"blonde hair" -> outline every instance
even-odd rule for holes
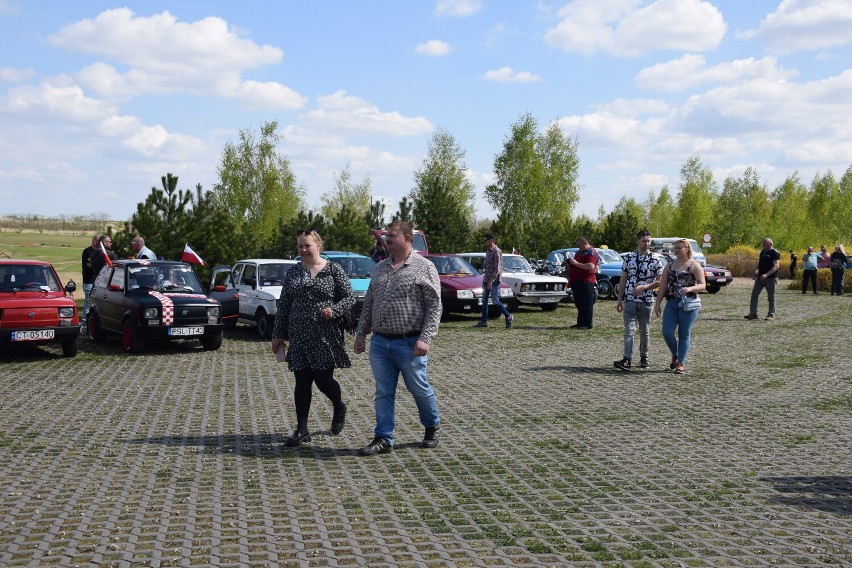
[[[321,236],[317,231],[312,228],[309,228],[305,230],[301,230],[297,232],[297,247],[299,237],[311,237],[315,242],[320,252],[322,252],[323,248],[323,240]]]
[[[693,257],[693,255],[690,243],[685,239],[677,239],[673,244],[673,248],[678,245],[685,247],[687,252],[687,257],[691,260]]]

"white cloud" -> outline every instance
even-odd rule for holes
[[[419,44],[415,48],[415,52],[420,54],[432,56],[443,56],[449,54],[451,50],[451,46],[447,43],[439,40],[430,40]]]
[[[538,76],[528,71],[514,71],[511,67],[505,66],[495,70],[489,70],[482,77],[488,81],[514,83],[523,83],[538,82],[542,79]]]
[[[32,78],[36,72],[31,68],[21,69],[10,67],[0,68],[0,81],[8,82],[12,83],[19,82]]]
[[[840,46],[852,43],[852,4],[847,0],[783,0],[774,12],[766,16],[762,21],[758,29],[745,32],[740,36],[750,39],[755,38],[762,42],[771,52],[782,54]]]
[[[108,62],[98,61],[84,68],[77,74],[77,81],[99,95],[106,97],[129,97],[152,93],[188,92],[197,95],[213,95],[243,101],[249,108],[269,110],[291,110],[304,107],[307,100],[284,85],[242,80],[241,75],[248,70],[280,63],[283,57],[282,49],[267,45],[260,46],[250,40],[243,38],[221,18],[207,17],[192,23],[180,22],[167,11],[150,17],[138,17],[128,8],[106,10],[93,19],[86,19],[66,26],[48,39],[56,47],[102,56]],[[114,64],[130,69],[126,72],[119,72]]]
[[[639,0],[613,0],[606,2],[595,0],[575,0],[559,11],[558,15],[562,19],[557,26],[547,31],[544,37],[547,44],[567,52],[577,52],[588,54],[605,51],[618,56],[637,56],[654,50],[671,49],[686,51],[705,51],[717,48],[725,34],[727,27],[720,11],[707,1],[699,0],[657,0],[641,8]]]
[[[407,117],[395,111],[384,112],[360,97],[351,96],[341,89],[331,95],[320,97],[317,101],[318,108],[307,112],[303,116],[304,120],[331,131],[343,130],[400,137],[424,134],[432,131],[433,125],[423,116]]]
[[[482,7],[482,0],[437,0],[434,11],[435,15],[439,17],[445,16],[450,17],[463,17],[470,16],[479,12]]]
[[[640,71],[634,80],[637,87],[660,92],[670,92],[684,90],[709,83],[719,84],[724,83],[734,83],[758,79],[773,81],[790,79],[798,76],[797,72],[779,67],[775,57],[765,57],[761,59],[749,58],[725,62],[708,67],[703,55],[687,54],[680,58],[657,64]]]
[[[115,113],[117,109],[112,105],[85,95],[82,89],[73,83],[66,77],[59,77],[43,81],[37,86],[28,85],[9,90],[0,102],[0,109],[5,112],[30,117],[38,121],[50,119],[66,123],[89,123],[99,121],[102,117]]]

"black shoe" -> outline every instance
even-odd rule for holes
[[[480,321],[473,327],[478,328],[482,328],[487,327],[487,323]]]
[[[614,362],[614,366],[624,371],[631,371],[631,360],[626,358]]]
[[[755,314],[749,314],[745,316],[744,315],[744,319],[749,320],[754,320],[758,319],[758,316]]]
[[[359,455],[364,456],[370,456],[383,453],[392,452],[393,446],[382,438],[377,437],[373,439],[373,441],[359,451]]]
[[[311,436],[308,430],[296,430],[291,437],[286,438],[286,445],[291,447],[295,447],[300,446],[302,442],[306,442],[311,441]]]
[[[644,369],[649,367],[648,357],[642,356],[640,359],[640,363],[639,367]]]
[[[670,369],[675,369],[675,368],[679,363],[678,357],[675,354],[672,358],[670,365]]]
[[[511,328],[513,323],[513,316],[510,315],[507,319],[506,317],[506,323],[505,321],[506,328]]]
[[[429,427],[425,428],[424,438],[421,444],[421,448],[435,448],[438,444],[438,440],[435,436],[436,431],[439,430],[439,426],[434,427]]]
[[[345,425],[345,421],[347,409],[345,405],[341,401],[339,411],[335,411],[331,425],[331,433],[334,435],[338,435],[343,429]]]

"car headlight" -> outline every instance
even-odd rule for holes
[[[158,310],[155,306],[150,308],[146,308],[144,311],[143,315],[145,319],[154,319],[158,317]]]
[[[72,307],[60,307],[58,311],[60,318],[73,318],[75,309]]]
[[[457,297],[460,299],[470,299],[474,298],[474,294],[472,290],[467,289],[463,289],[461,290],[457,290]]]
[[[217,306],[213,307],[208,307],[207,312],[208,318],[218,318],[220,313],[220,308]]]
[[[499,295],[501,298],[514,296],[512,291],[511,288],[500,288],[499,291]]]

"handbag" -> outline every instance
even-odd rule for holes
[[[682,296],[679,301],[680,307],[685,311],[693,311],[697,310],[701,308],[701,300],[698,296],[692,297],[686,296]]]
[[[354,335],[357,329],[359,321],[355,316],[353,308],[351,308],[340,315],[337,322],[341,332],[341,334],[347,333],[351,335]],[[335,303],[341,299],[338,293],[340,289],[340,283],[336,272],[335,267],[331,267],[332,274],[335,285]]]

